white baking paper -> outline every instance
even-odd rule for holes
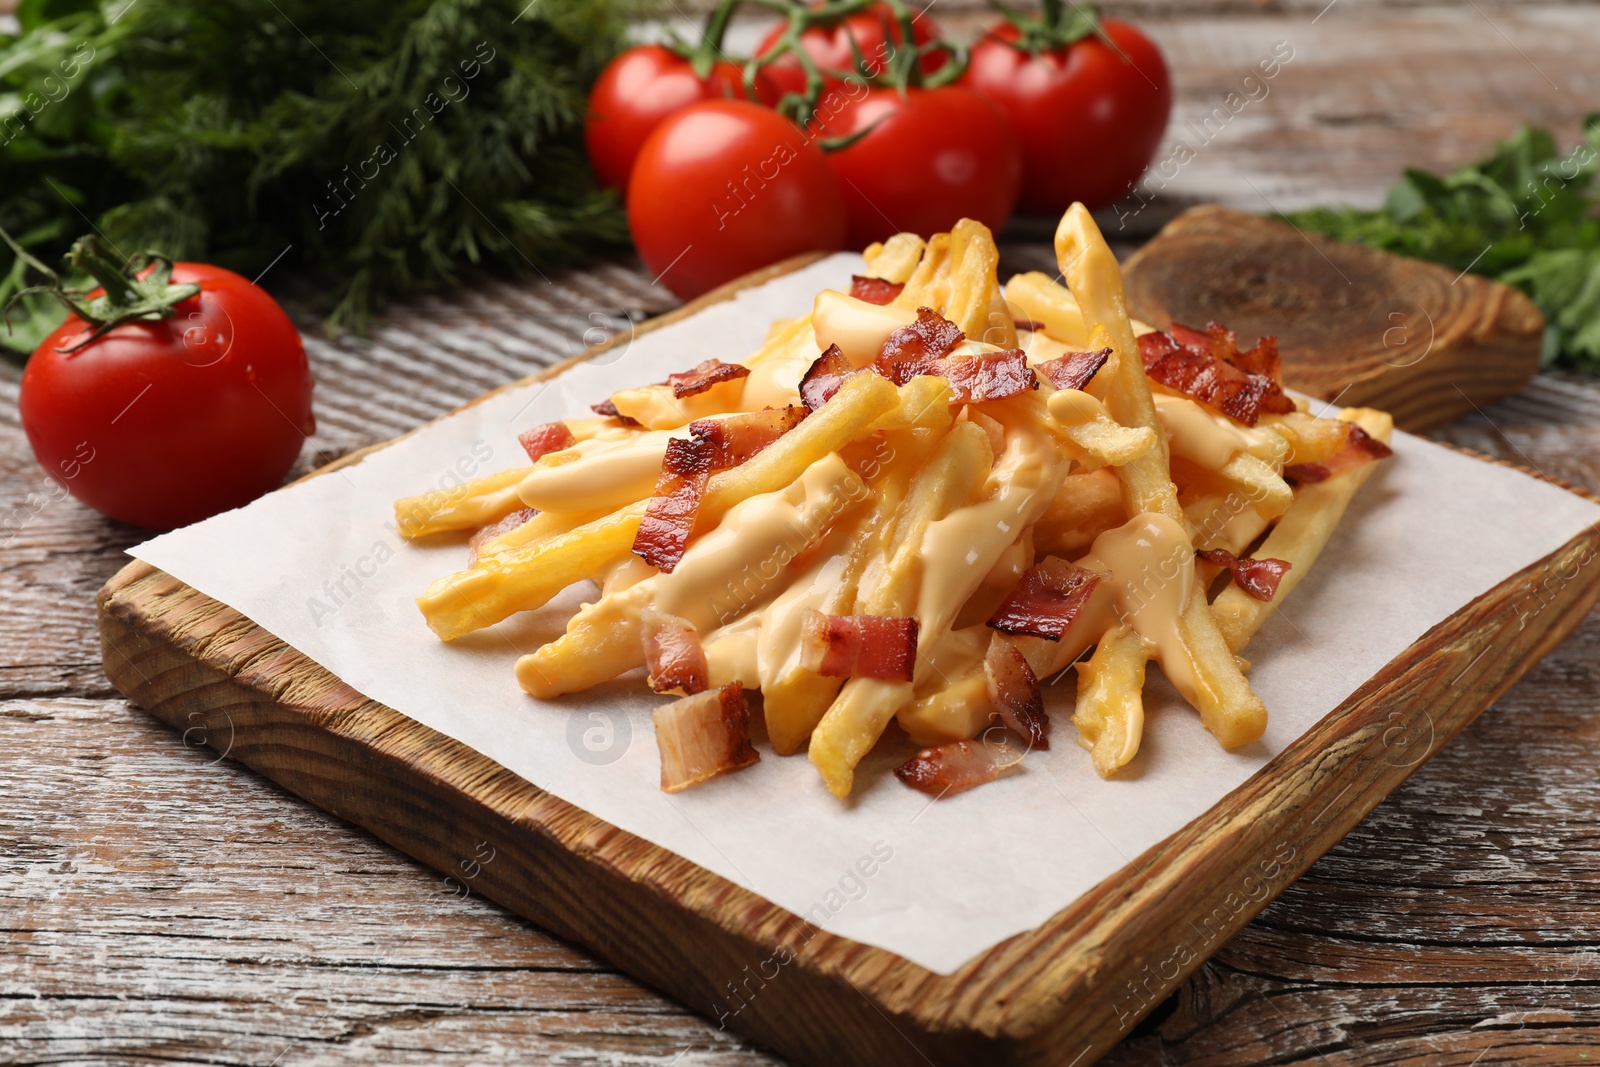
[[[1439,620],[1600,519],[1600,507],[1518,472],[1467,458],[1407,435],[1360,495],[1322,559],[1248,650],[1254,684],[1271,711],[1265,738],[1241,750],[1225,753],[1153,672],[1143,751],[1116,781],[1099,780],[1061,707],[1071,699],[1073,673],[1046,691],[1056,714],[1053,749],[1029,754],[1019,769],[993,784],[933,803],[888,774],[911,746],[871,756],[847,805],[827,794],[807,760],[764,753],[759,765],[672,797],[660,791],[650,710],[662,702],[636,674],[562,702],[540,703],[519,691],[511,668],[516,657],[558,634],[588,588],[577,587],[549,606],[446,646],[428,630],[413,600],[431,581],[463,565],[463,547],[404,545],[392,530],[393,500],[525,462],[514,434],[535,424],[577,414],[622,385],[655,381],[711,356],[738,361],[758,347],[772,319],[804,313],[821,287],[845,287],[860,258],[841,254],[636,340],[624,350],[545,383],[510,390],[429,427],[349,468],[271,494],[247,507],[149,541],[131,553],[237,609],[366,695],[482,752],[527,780],[633,834],[667,848],[836,934],[886,949],[942,975],[1008,937],[1038,925],[1222,798]],[[1415,761],[1427,737],[1396,737],[1390,758]]]

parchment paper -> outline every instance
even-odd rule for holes
[[[641,672],[583,695],[545,705],[521,693],[511,672],[514,658],[558,634],[591,586],[571,589],[551,605],[447,646],[429,632],[413,600],[434,579],[464,565],[464,547],[405,545],[392,530],[393,499],[525,463],[514,433],[536,424],[577,414],[622,385],[655,381],[710,356],[738,361],[758,347],[772,319],[805,313],[819,288],[846,286],[860,258],[841,254],[641,338],[621,352],[542,384],[515,389],[431,426],[351,467],[269,495],[244,508],[146,542],[130,553],[232,606],[366,695],[474,748],[545,790],[676,853],[837,934],[889,950],[941,974],[1012,935],[1036,926],[1223,797],[1432,626],[1513,572],[1547,554],[1600,518],[1600,507],[1531,477],[1398,434],[1395,457],[1365,486],[1321,561],[1248,649],[1254,684],[1271,711],[1263,741],[1225,753],[1153,671],[1144,743],[1136,762],[1114,782],[1099,780],[1062,710],[1076,683],[1071,671],[1045,693],[1056,714],[1053,750],[1029,754],[1018,769],[994,784],[934,803],[888,776],[910,745],[871,757],[848,806],[829,796],[805,757],[777,758],[768,749],[756,766],[672,797],[660,792],[650,709],[664,701],[645,687]],[[1394,738],[1393,759],[1415,761],[1428,737]]]

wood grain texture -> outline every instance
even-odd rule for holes
[[[785,910],[554,798],[480,755],[362,696],[234,611],[140,561],[127,566],[100,591],[100,623],[107,675],[124,694],[159,718],[446,873],[468,868],[482,893],[605,957],[728,1026],[807,1064],[998,1063],[1060,1065],[1093,1059],[1114,1045],[1227,938],[1576,625],[1600,595],[1600,572],[1586,566],[1600,550],[1599,524],[1434,628],[1236,792],[1038,928],[1008,940],[948,976],[935,975],[888,952],[822,933]],[[683,318],[810,260],[802,257],[733,283],[635,332]],[[473,856],[456,859],[463,839],[474,842]],[[543,381],[569,363],[526,379]]]
[[[474,1065],[505,1060],[610,1067],[773,1064],[779,1061],[477,895],[457,900],[436,873],[231,761],[221,761],[115,697],[101,670],[92,596],[143,535],[54,496],[15,425],[16,368],[0,363],[0,649],[0,914],[0,1062],[95,1064],[139,1062],[337,1067],[358,1063]],[[1594,752],[1600,743],[1600,619],[1592,617],[1203,965],[1103,1062],[1120,1065],[1569,1064],[1600,1061],[1600,845]],[[1600,91],[1600,20],[1591,1],[1396,5],[1380,0],[1122,0],[1105,8],[1146,21],[1174,67],[1179,125],[1211,111],[1271,42],[1290,39],[1301,52],[1266,100],[1249,108],[1149,206],[1124,219],[1102,216],[1112,239],[1148,235],[1183,207],[1207,199],[1258,212],[1322,202],[1375,203],[1403,165],[1451,168],[1527,119],[1548,123],[1567,144]],[[495,385],[581,351],[592,340],[675,305],[636,264],[431,297],[369,339],[327,340],[301,315],[318,381],[319,431],[304,449],[302,469],[404,431]],[[1432,434],[1600,490],[1600,389],[1593,380],[1544,375],[1527,391]],[[1005,252],[1008,270],[1051,269],[1047,226],[1021,219]],[[939,0],[947,26],[987,22],[969,0]]]
[[[1330,240],[1263,217],[1214,206],[1202,206],[1180,215],[1125,263],[1129,309],[1136,317],[1163,328],[1175,321],[1198,328],[1217,320],[1237,332],[1246,347],[1262,336],[1277,336],[1286,383],[1310,395],[1349,406],[1380,406],[1392,413],[1401,428],[1413,431],[1439,426],[1524,389],[1538,369],[1544,319],[1532,302],[1518,290],[1491,280],[1361,246]]]

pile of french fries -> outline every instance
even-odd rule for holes
[[[1314,417],[1302,402],[1246,425],[1148,377],[1138,337],[1153,329],[1129,319],[1118,264],[1087,211],[1074,204],[1054,237],[1062,283],[1036,272],[1000,284],[992,234],[968,219],[928,240],[904,233],[866,250],[865,284],[877,301],[825,290],[809,316],[777,323],[738,374],[683,396],[664,383],[617,391],[590,416],[543,428],[556,445],[527,466],[396,503],[399,528],[409,537],[474,533],[470,565],[435,582],[418,601],[429,626],[446,641],[540,606],[576,582],[598,587],[560,636],[518,660],[515,675],[526,692],[548,700],[647,666],[655,688],[682,697],[657,715],[669,790],[754,763],[748,718],[755,714],[779,756],[805,750],[830,792],[850,795],[858,766],[893,724],[923,748],[900,777],[933,793],[956,791],[999,774],[1018,745],[975,742],[999,723],[1036,748],[1049,742],[1038,690],[1076,663],[1075,729],[1099,774],[1110,777],[1140,750],[1145,672],[1153,660],[1222,745],[1232,749],[1260,738],[1268,716],[1239,655],[1275,608],[1305,576],[1374,463],[1349,461],[1351,435],[1387,442],[1393,420],[1367,408]],[[871,368],[889,342],[924,309],[960,328],[956,357],[991,359],[1021,350],[1035,382],[995,398],[954,387],[954,374],[919,373],[900,384]],[[714,422],[771,408],[794,412],[792,429],[703,477],[686,516],[667,497],[664,457]],[[822,403],[802,399],[802,384],[828,351],[850,369]],[[1093,354],[1098,368],[1081,388],[1056,388],[1041,366]],[[642,542],[664,514],[684,539],[666,566]]]

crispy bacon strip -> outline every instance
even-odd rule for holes
[[[1035,369],[1042,374],[1057,389],[1084,389],[1108,360],[1113,351],[1109,347],[1098,351],[1070,353],[1038,364]]]
[[[744,365],[724,363],[717,359],[711,358],[701,362],[689,371],[669,374],[664,384],[671,386],[674,397],[680,399],[703,392],[722,382],[743,378],[749,375],[750,369]]]
[[[734,683],[728,686],[687,696],[656,709],[653,716],[661,764],[661,789],[673,793],[758,762],[760,756],[750,743],[748,706],[740,684]]]
[[[801,666],[825,677],[864,677],[907,682],[914,678],[918,625],[916,618],[884,616],[834,616],[808,608],[802,619]]]
[[[468,542],[469,555],[468,568],[475,566],[481,546],[491,540],[513,530],[539,513],[536,509],[524,507],[513,512],[494,523],[481,527],[473,533]]]
[[[536,462],[546,454],[566,449],[576,443],[576,439],[572,432],[564,422],[554,422],[537,426],[518,435],[518,441],[526,452],[531,462]]]
[[[712,469],[719,470],[737,466],[745,462],[799,424],[809,412],[804,406],[790,406],[737,415],[721,419],[696,420],[690,424],[691,436],[706,443],[713,450]]]
[[[953,323],[926,307],[919,307],[916,321],[892,332],[884,344],[873,369],[901,386],[917,375],[942,373],[940,364],[965,338],[963,332]]]
[[[947,378],[957,400],[975,402],[1000,399],[1038,388],[1038,381],[1021,348],[1003,352],[948,358],[940,361],[936,372]]]
[[[609,397],[604,401],[591,405],[591,410],[599,415],[616,419],[624,425],[636,427],[642,425],[637,420],[621,414]]]
[[[660,474],[652,497],[647,506],[633,545],[633,552],[663,572],[670,573],[681,559],[694,526],[712,467],[714,449],[705,442],[692,439],[673,438],[668,441]]]
[[[1018,331],[1040,332],[1045,329],[1044,324],[1033,320],[1022,318],[1018,318],[1013,321],[1014,328]]]
[[[878,305],[888,305],[902,293],[905,283],[894,283],[884,279],[853,275],[849,293],[851,297]]]
[[[1048,750],[1050,721],[1044,710],[1038,681],[1026,659],[1010,638],[997,636],[991,640],[984,662],[987,690],[991,704],[1007,727],[1028,740],[1030,749]]]
[[[647,609],[641,614],[641,633],[650,685],[657,693],[678,690],[691,695],[705,690],[709,684],[709,668],[697,630],[690,622],[678,616]]]
[[[988,620],[988,627],[1017,636],[1034,636],[1057,642],[1074,623],[1100,579],[1099,574],[1050,555],[1025,572],[1017,585]]]
[[[837,344],[832,344],[810,366],[800,382],[799,392],[806,408],[812,411],[817,410],[839,390],[845,378],[857,370],[843,353]]]
[[[1275,339],[1265,338],[1250,352],[1240,353],[1233,333],[1213,322],[1205,334],[1175,323],[1168,333],[1155,332],[1139,336],[1140,353],[1149,378],[1208,405],[1245,425],[1254,426],[1262,413],[1287,413],[1295,409],[1292,401],[1282,392]]]
[[[1292,464],[1284,468],[1281,476],[1292,486],[1297,487],[1322,481],[1351,468],[1392,455],[1392,448],[1368,434],[1357,423],[1347,423],[1348,429],[1345,442],[1334,456],[1321,463]]]
[[[896,777],[912,788],[937,797],[960,792],[978,785],[995,780],[1004,769],[1020,761],[1021,755],[1011,746],[980,739],[954,742],[921,750],[895,770]]]
[[[1238,585],[1253,598],[1263,601],[1269,601],[1275,596],[1283,575],[1292,567],[1289,562],[1273,558],[1241,559],[1222,549],[1196,551],[1197,558],[1229,569]]]

